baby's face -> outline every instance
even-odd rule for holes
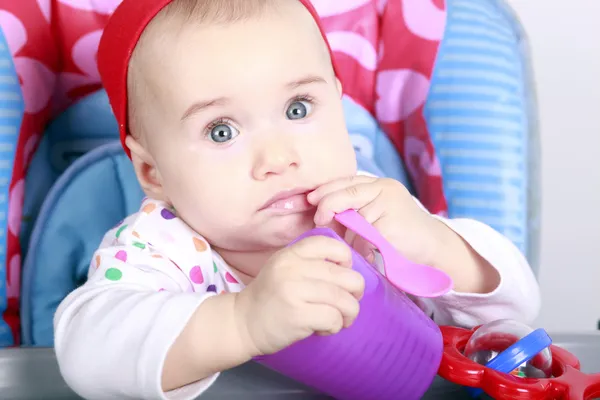
[[[148,108],[144,141],[162,186],[163,196],[172,203],[181,217],[215,246],[227,250],[252,251],[281,247],[313,226],[314,209],[308,206],[302,194],[329,181],[357,173],[355,155],[345,125],[341,100],[341,89],[335,78],[325,45],[313,19],[300,3],[285,1],[279,9],[242,22],[188,26],[156,43],[156,60],[144,60],[151,77],[145,77],[156,95],[144,100]],[[274,195],[289,199],[273,202]]]

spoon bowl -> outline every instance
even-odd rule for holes
[[[453,286],[453,281],[447,274],[442,271],[429,266],[415,263],[405,258],[369,223],[356,211],[351,209],[338,214],[334,217],[338,222],[362,237],[378,249],[383,261],[386,278],[397,288],[407,293],[420,297],[438,297],[450,291]]]

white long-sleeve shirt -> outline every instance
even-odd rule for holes
[[[129,217],[106,234],[91,263],[87,282],[68,296],[60,305],[55,316],[55,349],[62,374],[69,385],[81,396],[88,399],[193,399],[205,391],[216,379],[217,375],[166,394],[161,389],[162,368],[168,351],[198,306],[207,298],[223,292],[238,292],[244,287],[233,271],[216,252],[212,251],[208,243],[173,213],[166,204],[147,199],[143,203],[139,212]],[[472,220],[440,218],[498,271],[501,278],[499,286],[490,294],[475,294],[451,292],[436,299],[413,299],[437,324],[471,327],[501,318],[511,318],[530,324],[539,312],[540,298],[538,285],[525,258],[511,242],[488,226]]]

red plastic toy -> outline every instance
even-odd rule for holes
[[[568,400],[589,400],[600,398],[600,374],[587,374],[580,371],[580,362],[573,354],[555,345],[550,346],[553,358],[552,365],[552,377],[547,379],[525,378],[517,377],[513,375],[499,372],[477,363],[466,357],[463,352],[467,343],[478,327],[471,330],[445,326],[441,328],[444,341],[444,351],[441,364],[438,372],[441,377],[456,384],[469,387],[480,388],[494,399],[535,400],[553,399]],[[514,338],[506,336],[506,340],[514,342]]]

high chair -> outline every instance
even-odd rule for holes
[[[347,123],[361,170],[403,181],[433,214],[480,219],[507,236],[528,258],[537,272],[538,210],[538,143],[535,105],[525,37],[516,18],[501,0],[367,0],[347,2],[312,0],[322,18],[340,70]],[[95,56],[102,29],[119,0],[68,1],[0,0],[0,217],[0,263],[7,269],[0,290],[0,309],[5,314],[0,324],[0,345],[53,346],[52,318],[58,305],[67,294],[86,281],[90,259],[105,232],[125,216],[136,211],[143,195],[130,163],[117,140],[119,133],[98,76]],[[18,291],[22,267],[22,286]]]

